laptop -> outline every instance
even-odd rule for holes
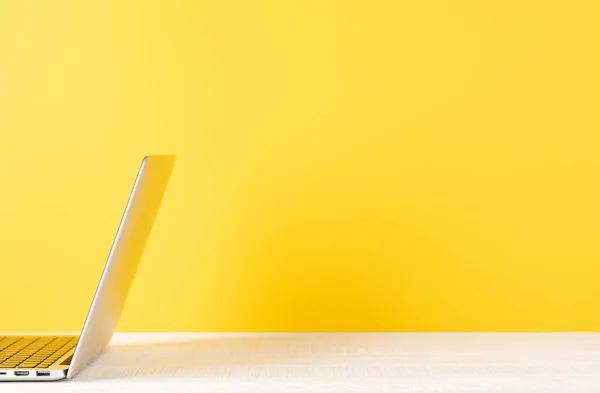
[[[119,318],[162,200],[175,162],[175,155],[152,155],[144,157],[139,170],[97,289],[82,330],[79,336],[67,335],[36,335],[0,334],[0,381],[54,381],[75,376],[98,356],[111,339]]]

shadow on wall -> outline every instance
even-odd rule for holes
[[[231,326],[243,326],[246,331],[366,331],[398,330],[405,326],[431,325],[435,317],[444,318],[444,313],[435,313],[435,308],[448,308],[435,294],[449,289],[430,286],[432,275],[447,275],[455,257],[450,250],[427,236],[423,223],[436,214],[435,206],[407,198],[379,197],[357,190],[345,190],[339,186],[323,185],[310,185],[293,191],[295,187],[279,187],[286,192],[261,189],[259,196],[249,192],[242,208],[244,218],[232,221],[243,223],[231,231],[223,248],[230,253],[223,259],[229,263],[224,272],[228,282],[226,309],[235,310]],[[423,306],[432,308],[431,316],[416,309]],[[431,295],[415,303],[415,296],[421,296],[425,292]]]

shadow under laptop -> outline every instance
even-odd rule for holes
[[[559,354],[569,359],[570,364],[587,367],[591,356],[600,351],[600,345],[590,345],[589,339],[581,335],[528,335],[476,333],[441,333],[433,334],[411,333],[398,334],[374,333],[345,333],[327,334],[319,333],[245,334],[151,333],[145,334],[121,333],[116,336],[109,347],[89,366],[76,376],[77,381],[101,381],[130,380],[144,383],[163,380],[182,380],[191,379],[207,382],[260,382],[327,381],[337,383],[349,379],[371,383],[376,379],[389,381],[399,378],[428,381],[437,371],[460,382],[468,372],[475,376],[482,376],[481,371],[487,367],[511,367],[515,366],[529,368],[534,372]]]
[[[74,378],[79,381],[94,380],[183,378],[211,379],[230,378],[254,379],[267,376],[270,378],[298,376],[305,377],[311,373],[311,367],[330,365],[338,365],[343,362],[347,354],[360,352],[365,343],[365,334],[358,341],[355,334],[345,334],[338,336],[317,333],[279,334],[180,334],[119,334],[115,339],[94,362]],[[381,339],[374,335],[367,345],[371,347]]]

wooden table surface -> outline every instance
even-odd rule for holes
[[[600,392],[600,334],[590,333],[375,333],[297,334],[218,334],[196,333],[118,333],[100,357],[73,380],[50,383],[0,383],[0,392],[223,392],[466,392]]]

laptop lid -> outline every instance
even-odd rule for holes
[[[161,203],[175,162],[175,155],[156,155],[145,157],[142,162],[103,272],[84,325],[67,374],[67,378],[72,378],[98,355],[108,343],[112,336],[123,308],[131,285]]]

